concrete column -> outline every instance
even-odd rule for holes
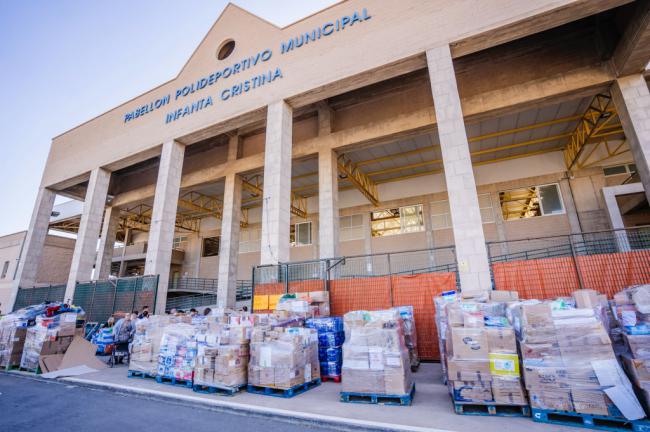
[[[220,307],[227,307],[231,308],[235,307],[236,299],[236,287],[239,249],[241,213],[242,183],[241,177],[234,173],[226,175],[225,181],[222,216],[218,272],[218,285],[217,302]]]
[[[338,194],[338,178],[337,157],[334,151],[328,149],[321,149],[318,154],[318,162],[319,188],[318,192],[319,206],[319,259],[339,257],[339,217]]]
[[[461,286],[464,293],[471,294],[491,289],[491,283],[487,253],[470,153],[449,45],[446,45],[429,50],[426,54],[435,110],[452,221]]]
[[[164,313],[165,309],[168,289],[176,217],[184,154],[184,146],[174,141],[169,141],[163,144],[155,192],[154,202],[145,265],[145,275],[159,275],[157,295],[155,309],[156,314]]]
[[[650,91],[643,75],[636,74],[618,78],[612,86],[611,93],[614,102],[629,146],[633,155],[636,166],[649,203],[650,201]]]
[[[284,100],[269,105],[267,115],[263,192],[262,226],[261,241],[261,265],[289,262],[290,230],[291,181],[292,149],[292,109]]]
[[[499,253],[505,255],[509,253],[509,250],[506,237],[505,222],[503,218],[503,214],[500,202],[499,192],[493,192],[489,194],[493,204],[493,208],[497,235],[498,241],[502,243],[500,243],[500,252],[493,247],[492,253],[494,254]]]
[[[117,229],[119,222],[119,208],[107,207],[105,210],[100,240],[95,267],[94,280],[105,280],[109,278],[111,269],[114,248],[116,239]]]
[[[13,306],[15,302],[19,287],[30,288],[34,286],[37,281],[38,268],[40,263],[44,246],[48,231],[50,219],[56,195],[55,191],[45,188],[40,188],[35,203],[30,222],[29,228],[23,241],[22,251],[20,256],[10,299],[8,306],[8,311],[13,310]]]
[[[559,182],[561,192],[566,213],[568,218],[571,231],[572,234],[581,234],[582,231],[579,218],[573,196],[569,179],[561,178]]]
[[[105,208],[111,173],[103,168],[95,168],[91,173],[86,193],[78,232],[65,294],[65,300],[73,299],[77,281],[90,281],[92,274],[93,266],[96,260],[97,244]]]
[[[131,229],[127,227],[126,229],[125,227],[124,242],[124,246],[122,250],[120,265],[118,276],[120,277],[124,277],[126,273],[127,269],[127,263],[125,260],[126,248],[129,244],[131,239]]]

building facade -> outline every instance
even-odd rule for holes
[[[156,310],[163,310],[170,282],[182,277],[215,279],[220,305],[234,305],[237,280],[248,280],[255,265],[452,246],[462,291],[473,292],[492,289],[487,242],[635,227],[649,224],[650,168],[650,95],[646,78],[650,53],[649,2],[617,0],[516,2],[503,0],[385,2],[348,0],[281,29],[230,3],[176,78],[54,138],[17,271],[14,291],[34,284],[48,230],[62,227],[49,221],[56,194],[84,202],[74,230],[78,235],[67,280],[66,298],[71,298],[77,282],[114,275],[160,275]],[[432,268],[442,259],[430,253]]]

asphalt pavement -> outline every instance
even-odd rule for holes
[[[135,395],[71,385],[63,382],[49,381],[0,373],[0,432],[15,432],[22,431],[39,432],[88,431],[92,432],[117,431],[195,432],[216,430],[237,432],[246,431],[281,432],[320,432],[337,430],[306,423],[298,423],[256,415],[245,415],[186,404],[147,398]]]

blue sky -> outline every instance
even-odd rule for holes
[[[134,1],[116,0],[109,2],[74,0],[50,0],[12,1],[0,1],[0,80],[3,84],[0,112],[0,236],[27,229],[39,183],[50,146],[51,138],[101,113],[174,77],[179,71],[226,5],[227,1],[187,0],[142,0]],[[285,25],[337,2],[332,0],[239,0],[234,3],[278,25]]]

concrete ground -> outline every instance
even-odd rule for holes
[[[180,403],[122,394],[108,390],[99,390],[77,386],[59,381],[45,381],[23,376],[0,374],[0,431],[62,432],[75,431],[113,432],[118,431],[167,432],[183,430],[188,431],[216,431],[216,424],[220,430],[229,431],[241,430],[246,431],[263,430],[267,432],[319,432],[332,431],[336,429],[301,423],[290,422],[281,419],[259,416],[243,415],[236,413],[210,410],[185,403]]]
[[[339,401],[340,384],[329,382],[291,399],[285,399],[258,395],[242,392],[232,397],[200,394],[181,387],[159,384],[150,379],[128,378],[126,367],[118,367],[63,380],[69,384],[100,386],[122,392],[136,393],[156,398],[172,398],[191,403],[208,404],[212,407],[281,417],[285,416],[318,422],[333,422],[350,427],[366,427],[416,431],[427,430],[505,432],[528,431],[526,432],[576,431],[576,428],[552,426],[533,422],[530,418],[491,417],[481,416],[460,416],[455,414],[447,389],[441,382],[441,369],[439,364],[422,364],[416,375],[416,393],[413,405],[409,407],[355,404],[343,403]]]

